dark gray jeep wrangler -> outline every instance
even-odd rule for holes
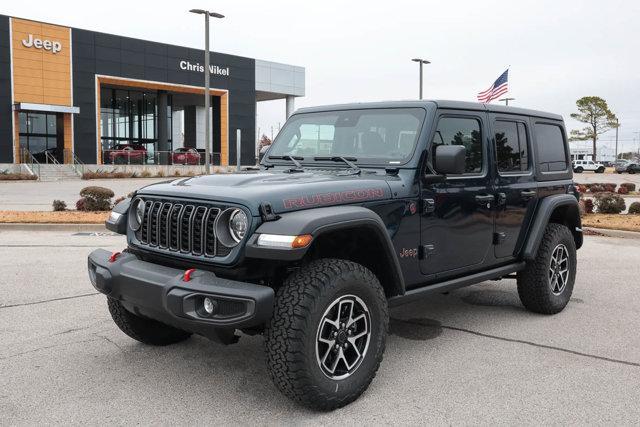
[[[106,227],[127,236],[128,246],[121,254],[97,249],[87,259],[91,284],[107,296],[109,311],[120,329],[135,340],[152,345],[174,344],[195,333],[227,344],[237,342],[240,333],[264,335],[268,369],[277,387],[289,397],[311,408],[332,409],[351,403],[369,386],[383,357],[390,307],[428,295],[499,278],[516,278],[521,301],[531,312],[558,314],[570,300],[576,273],[576,249],[582,245],[581,223],[563,120],[559,115],[517,108],[448,101],[421,101],[355,104],[298,110],[288,121],[261,162],[259,171],[179,179],[145,187],[114,208]]]

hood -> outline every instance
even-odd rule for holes
[[[264,202],[270,203],[275,213],[280,213],[308,208],[358,203],[392,198],[390,182],[402,181],[399,176],[387,174],[383,171],[375,172],[363,170],[360,175],[348,175],[338,170],[308,170],[304,172],[291,173],[280,170],[206,175],[154,184],[140,189],[137,194],[144,194],[213,201],[241,205],[249,208],[254,216],[259,215],[259,205]]]

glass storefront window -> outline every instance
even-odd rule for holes
[[[120,146],[123,144],[141,146],[147,150],[149,162],[153,161],[153,154],[157,148],[157,93],[102,87],[100,95],[100,123],[102,146],[104,152],[112,151],[116,145]],[[167,111],[168,125],[168,138],[171,147],[172,144],[172,100],[169,94]],[[110,157],[106,152],[102,159],[108,162]]]

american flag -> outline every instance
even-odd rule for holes
[[[508,69],[498,77],[498,79],[486,90],[478,93],[477,98],[479,102],[484,103],[488,103],[504,94],[508,91]]]

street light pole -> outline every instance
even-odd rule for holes
[[[507,97],[505,98],[499,99],[499,102],[505,102],[506,107],[507,106],[509,105],[509,101],[515,100],[516,99],[511,97]]]
[[[411,60],[414,62],[418,62],[419,64],[419,99],[422,100],[423,98],[423,64],[430,64],[431,62],[427,60],[419,58],[415,58]]]
[[[616,127],[615,132],[616,130],[615,141],[615,158],[614,163],[618,161],[618,139],[619,121],[617,117],[616,120]]]
[[[203,14],[205,17],[205,85],[204,91],[205,101],[205,173],[210,175],[211,165],[211,158],[210,154],[211,148],[210,121],[210,52],[209,43],[210,39],[209,32],[209,17],[220,18],[224,18],[224,15],[201,9],[191,9],[190,13]]]

